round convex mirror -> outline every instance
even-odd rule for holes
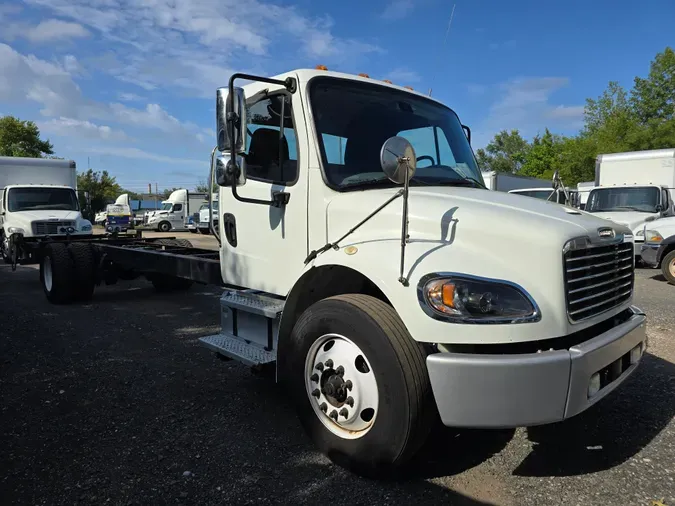
[[[416,169],[416,157],[414,149],[408,140],[402,137],[394,136],[385,141],[381,149],[380,158],[382,170],[391,181],[397,184],[404,184],[407,176],[408,180],[413,177]]]

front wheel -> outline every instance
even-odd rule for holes
[[[301,423],[318,448],[336,463],[365,476],[389,475],[407,463],[425,441],[437,416],[425,362],[426,354],[423,346],[413,340],[393,308],[378,299],[360,294],[346,294],[321,300],[308,308],[300,317],[292,332],[289,345],[285,350],[286,358],[280,365],[280,375],[295,403]]]
[[[164,221],[160,223],[159,222],[158,229],[161,232],[169,232],[171,229],[171,225],[169,222],[165,221]]]
[[[666,279],[670,284],[675,285],[675,250],[673,250],[664,257],[661,262],[661,269],[663,274]]]

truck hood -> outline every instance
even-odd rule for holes
[[[658,213],[653,213],[633,211],[622,211],[616,212],[600,212],[588,213],[601,218],[626,226],[635,233],[643,228],[644,223],[655,219],[659,217]]]
[[[542,200],[501,192],[473,188],[451,187],[412,187],[409,193],[409,233],[411,241],[419,240],[443,242],[453,241],[455,230],[465,240],[479,247],[500,247],[506,243],[519,243],[519,247],[526,247],[526,244],[551,246],[559,250],[568,239],[583,236],[598,237],[598,228],[608,227],[608,221],[585,212]],[[391,188],[344,193],[333,198],[327,205],[327,241],[336,240],[399,190]],[[354,242],[400,238],[401,230],[402,197],[394,201],[352,235],[347,242]]]

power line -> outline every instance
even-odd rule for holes
[[[446,31],[441,51],[439,51],[439,60],[445,47],[451,26],[453,20],[456,4],[453,4],[453,6]],[[431,97],[432,91],[432,87],[436,73],[437,72],[433,72],[432,75],[428,96]]]

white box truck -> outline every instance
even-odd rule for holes
[[[481,174],[486,187],[491,190],[506,192],[529,188],[537,188],[542,187],[545,189],[550,187],[550,181],[536,178],[503,172],[489,171],[482,171]]]
[[[85,244],[76,255],[98,272],[76,272],[63,258],[62,244],[45,249],[41,270],[59,275],[42,284],[47,298],[63,304],[92,293],[97,278],[112,282],[144,274],[161,290],[185,290],[192,281],[226,285],[220,300],[221,331],[199,341],[219,356],[252,366],[275,368],[284,395],[295,405],[300,421],[317,447],[337,463],[363,475],[387,476],[411,460],[427,438],[436,419],[450,427],[518,427],[558,422],[577,415],[618,389],[639,365],[647,344],[645,314],[633,305],[634,266],[631,230],[576,209],[486,189],[458,114],[438,100],[393,84],[365,77],[321,70],[293,70],[273,78],[234,73],[228,87],[217,90],[217,145],[212,152],[212,175],[219,193],[219,251],[198,250],[186,240],[110,238]],[[234,86],[237,79],[250,81],[242,88]],[[534,241],[535,247],[523,248],[522,243]],[[416,166],[422,158],[432,165]]]
[[[166,200],[162,201],[160,210],[152,211],[146,214],[144,218],[144,226],[161,232],[188,230],[189,218],[192,214],[198,210],[203,202],[208,199],[207,193],[199,193],[189,192],[186,188],[173,191]]]
[[[82,217],[77,191],[76,162],[69,160],[15,157],[0,157],[0,253],[5,263],[29,263],[34,262],[32,246],[38,241],[44,241],[65,236],[90,236],[92,232],[92,223]]]
[[[596,162],[595,187],[589,191],[585,211],[626,226],[632,230],[635,236],[635,256],[640,257],[645,223],[663,217],[675,215],[674,201],[675,197],[675,149],[654,150],[598,155]]]

